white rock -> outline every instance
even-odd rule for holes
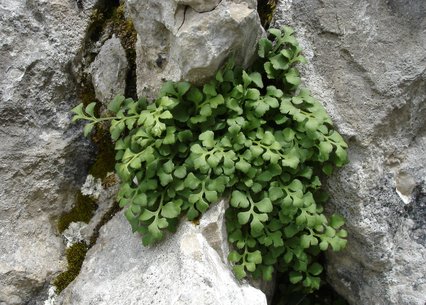
[[[205,238],[211,247],[218,253],[221,258],[223,263],[226,264],[228,263],[227,257],[229,253],[229,248],[226,229],[225,218],[225,212],[228,206],[228,202],[226,200],[222,200],[217,204],[212,206],[209,210],[205,212],[200,220],[199,229],[201,233]]]
[[[56,300],[57,296],[55,287],[54,286],[50,286],[48,290],[48,298],[44,301],[43,305],[55,305],[57,304]]]
[[[121,212],[101,229],[100,236],[95,246],[89,250],[80,273],[74,282],[61,293],[59,304],[76,304],[80,305],[93,304],[120,304],[191,305],[207,304],[214,305],[258,305],[267,304],[265,295],[259,290],[245,283],[238,282],[227,265],[223,263],[222,258],[211,245],[204,234],[217,218],[212,215],[207,216],[212,222],[202,220],[199,226],[187,221],[182,221],[178,228],[177,232],[167,237],[163,242],[151,247],[143,247],[137,234],[132,235],[130,227]],[[212,231],[221,232],[221,228],[217,228]],[[217,214],[212,209],[211,214]]]

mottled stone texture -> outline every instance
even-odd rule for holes
[[[168,305],[197,305],[201,304],[220,305],[267,305],[265,295],[259,290],[236,280],[218,252],[227,251],[226,244],[226,239],[218,243],[224,236],[223,217],[225,206],[223,201],[209,210],[202,218],[199,225],[195,225],[191,222],[183,221],[179,226],[177,232],[156,245],[149,247],[142,246],[140,238],[137,234],[133,235],[129,225],[122,213],[118,214],[101,229],[99,237],[95,246],[89,250],[79,276],[60,296],[58,303],[63,305],[116,304],[136,305],[143,304]]]
[[[40,293],[53,276],[64,268],[62,258],[63,244],[56,231],[55,221],[61,212],[72,204],[76,190],[84,180],[84,172],[88,164],[88,146],[82,142],[80,129],[70,125],[69,110],[77,104],[74,81],[70,71],[71,64],[82,44],[89,19],[77,6],[75,1],[51,0],[0,0],[0,124],[1,128],[0,155],[0,305],[29,304],[36,304]],[[90,8],[94,1],[85,1],[85,8]]]
[[[426,2],[422,0],[403,1],[399,0],[362,0],[358,1],[342,0],[281,0],[275,16],[276,25],[287,24],[293,26],[310,62],[303,70],[305,83],[324,104],[340,131],[349,143],[349,164],[328,181],[328,187],[332,196],[332,207],[346,217],[349,240],[347,249],[341,253],[328,253],[328,278],[332,285],[353,304],[373,305],[424,305],[426,301],[426,168]]]
[[[90,68],[91,71],[92,81],[97,99],[106,105],[117,95],[124,95],[126,83],[126,76],[128,69],[128,63],[125,51],[121,43],[119,38],[114,36],[106,41],[103,45]]]
[[[128,9],[138,35],[137,52],[137,88],[139,96],[155,97],[162,83],[166,80],[187,80],[193,82],[200,83],[213,76],[217,70],[231,54],[235,55],[236,61],[241,64],[246,65],[250,62],[255,51],[256,45],[263,32],[256,9],[256,0],[225,0],[219,1],[170,0],[164,1],[148,0],[144,1],[134,0],[126,0]],[[209,11],[200,13],[200,6]]]

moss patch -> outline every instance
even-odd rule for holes
[[[125,96],[137,99],[136,86],[136,54],[135,47],[137,38],[137,34],[134,28],[133,22],[125,17],[125,6],[122,4],[117,7],[112,7],[104,8],[101,13],[97,11],[92,17],[97,29],[101,32],[108,30],[110,35],[114,34],[119,38],[122,45],[125,50],[129,66],[128,72],[126,78]],[[104,179],[108,172],[114,171],[115,161],[115,153],[114,146],[110,138],[107,126],[98,127],[92,138],[97,147],[98,153],[96,160],[89,171],[94,177]],[[91,102],[96,101],[92,83],[89,81],[83,82],[84,89],[81,97],[85,99],[91,98]],[[93,33],[89,36],[93,39]]]
[[[136,82],[136,53],[135,49],[137,38],[137,33],[134,27],[133,23],[130,19],[126,19],[125,12],[125,8],[124,4],[122,4],[113,10],[111,18],[107,23],[111,28],[113,33],[119,38],[124,49],[126,53],[126,57],[128,61],[129,69],[126,78],[126,83],[125,96],[137,99]]]
[[[62,273],[54,279],[54,284],[56,287],[56,292],[59,293],[67,287],[76,277],[79,273],[83,262],[87,252],[88,248],[84,243],[77,243],[69,247],[66,251],[66,257],[68,262],[68,266],[67,271]]]
[[[269,26],[272,20],[276,7],[278,0],[258,0],[257,10],[259,14],[261,21],[262,26],[266,29],[270,27]]]
[[[80,221],[88,223],[92,217],[94,212],[96,209],[96,204],[94,200],[88,196],[84,196],[79,191],[76,196],[74,207],[70,211],[63,214],[60,217],[57,224],[58,230],[61,234],[68,227],[71,222],[76,222]]]
[[[99,4],[91,16],[91,24],[88,29],[86,35],[85,44],[83,50],[90,50],[90,46],[106,35],[110,37],[114,34],[120,39],[121,43],[125,50],[129,66],[128,73],[126,77],[126,84],[125,95],[137,99],[136,86],[136,53],[135,48],[137,37],[132,21],[125,18],[125,9],[124,4],[118,5],[119,1],[104,0],[99,2]],[[79,273],[82,264],[88,249],[94,245],[99,235],[99,229],[113,217],[120,209],[117,202],[104,216],[95,229],[91,237],[89,247],[82,243],[75,244],[66,250],[66,257],[68,261],[68,269],[57,277],[53,283],[56,287],[58,293],[67,287]],[[102,126],[98,125],[92,137],[93,142],[97,148],[97,153],[95,161],[89,169],[89,173],[96,178],[102,179],[103,184],[108,182],[106,180],[108,172],[113,172],[115,165],[115,154],[114,145],[111,140],[107,125]],[[70,211],[61,215],[57,224],[60,234],[68,227],[71,222],[75,222],[82,221],[88,224],[97,207],[95,200],[78,192],[74,206]],[[92,82],[89,76],[83,72],[77,90],[77,96],[85,106],[92,102],[98,102],[95,111],[98,116],[101,103],[97,100]],[[97,55],[89,52],[85,56],[85,62],[91,63]]]
[[[107,127],[98,127],[92,138],[97,147],[97,155],[95,161],[89,170],[89,174],[90,174],[96,178],[99,178],[103,180],[106,178],[108,172],[113,172],[115,165],[115,153],[114,146],[111,140]]]

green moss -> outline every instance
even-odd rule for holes
[[[257,10],[259,14],[261,21],[262,26],[266,29],[268,28],[270,24],[274,14],[278,0],[258,0]]]
[[[89,173],[96,178],[105,179],[108,172],[114,172],[115,162],[115,153],[114,146],[111,140],[108,130],[104,127],[98,127],[95,133],[92,138],[93,142],[96,144],[98,152],[94,164],[89,168]]]
[[[89,222],[96,208],[96,204],[94,200],[88,196],[84,196],[79,191],[76,196],[74,207],[70,211],[63,214],[60,217],[57,224],[58,230],[61,233],[68,227],[71,222],[76,222],[81,221],[87,223]]]
[[[129,71],[127,77],[126,96],[136,96],[136,71],[135,67],[136,57],[135,47],[137,36],[136,32],[131,21],[125,18],[124,9],[124,4],[116,7],[108,0],[98,2],[97,8],[93,12],[91,16],[91,23],[86,33],[85,45],[85,49],[90,49],[91,44],[99,40],[105,32],[107,30],[118,37],[126,51],[126,56],[129,63]],[[89,247],[82,243],[75,244],[66,250],[66,256],[68,263],[67,271],[63,272],[53,282],[57,289],[58,293],[67,287],[74,279],[78,275],[87,251],[96,241],[100,227],[113,217],[120,209],[117,202],[105,215],[95,229],[90,241],[91,243]],[[100,178],[104,182],[108,172],[113,172],[115,164],[115,150],[109,134],[108,127],[98,125],[91,139],[97,147],[97,153],[95,161],[89,169],[89,173],[96,178]],[[68,212],[62,214],[59,218],[57,226],[60,233],[67,229],[70,223],[80,221],[89,223],[97,207],[95,200],[78,192],[75,201],[73,208]],[[85,73],[81,77],[77,91],[77,96],[85,106],[93,102],[97,102],[96,115],[99,115],[100,102],[96,98],[95,91],[90,77]],[[92,62],[97,54],[88,53],[85,61]]]
[[[136,99],[136,54],[135,47],[137,39],[137,33],[131,20],[125,18],[125,5],[122,4],[117,7],[111,6],[104,6],[102,13],[96,12],[92,17],[93,22],[97,24],[98,30],[102,32],[108,29],[111,33],[109,34],[115,34],[120,40],[122,45],[125,50],[129,66],[128,73],[126,77],[126,81],[125,96]],[[114,146],[111,140],[107,127],[104,125],[98,128],[92,138],[97,147],[98,154],[95,162],[89,170],[89,174],[97,178],[105,179],[108,172],[113,172],[115,164],[115,153]],[[86,82],[91,84],[86,84],[83,98],[91,98],[91,102],[96,101],[92,83],[88,81]]]
[[[128,72],[126,79],[126,86],[125,95],[128,97],[137,98],[136,87],[136,54],[135,47],[137,39],[137,33],[135,29],[132,20],[126,19],[125,12],[125,8],[124,4],[122,4],[114,9],[111,18],[107,23],[112,28],[112,32],[120,39],[122,45],[125,50],[128,63],[129,67]]]
[[[66,256],[68,263],[67,271],[62,273],[57,276],[53,283],[56,287],[56,292],[59,293],[64,289],[76,278],[80,271],[83,262],[87,252],[88,248],[84,243],[77,243],[69,247],[66,251]]]
[[[77,89],[77,94],[79,99],[80,99],[84,106],[86,106],[90,103],[97,101],[95,93],[94,88],[91,81],[85,73],[82,78],[82,80],[81,84]]]

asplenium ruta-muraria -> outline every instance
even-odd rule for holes
[[[120,206],[126,208],[125,214],[133,229],[141,234],[144,245],[150,245],[162,239],[165,230],[173,231],[182,213],[190,220],[196,219],[222,197],[229,198],[230,206],[225,214],[229,240],[235,249],[228,255],[235,274],[240,280],[248,274],[270,280],[275,268],[289,274],[289,281],[310,290],[319,288],[322,266],[315,260],[319,253],[330,248],[337,251],[345,246],[347,232],[340,227],[345,223],[342,217],[334,215],[328,219],[323,213],[323,203],[327,199],[321,188],[320,175],[330,175],[334,166],[340,167],[347,162],[346,144],[338,132],[334,130],[332,122],[321,104],[311,96],[308,90],[300,86],[301,81],[296,65],[305,60],[290,27],[280,29],[269,29],[270,39],[260,39],[257,60],[250,70],[243,70],[230,60],[211,81],[200,87],[184,82],[165,82],[157,99],[150,103],[144,98],[137,101],[118,96],[107,106],[112,116],[100,118],[94,116],[94,102],[84,108],[82,104],[73,109],[73,121],[81,119],[88,121],[83,134],[88,135],[94,125],[107,120],[111,121],[110,131],[116,152],[116,172],[122,181],[118,196]]]

